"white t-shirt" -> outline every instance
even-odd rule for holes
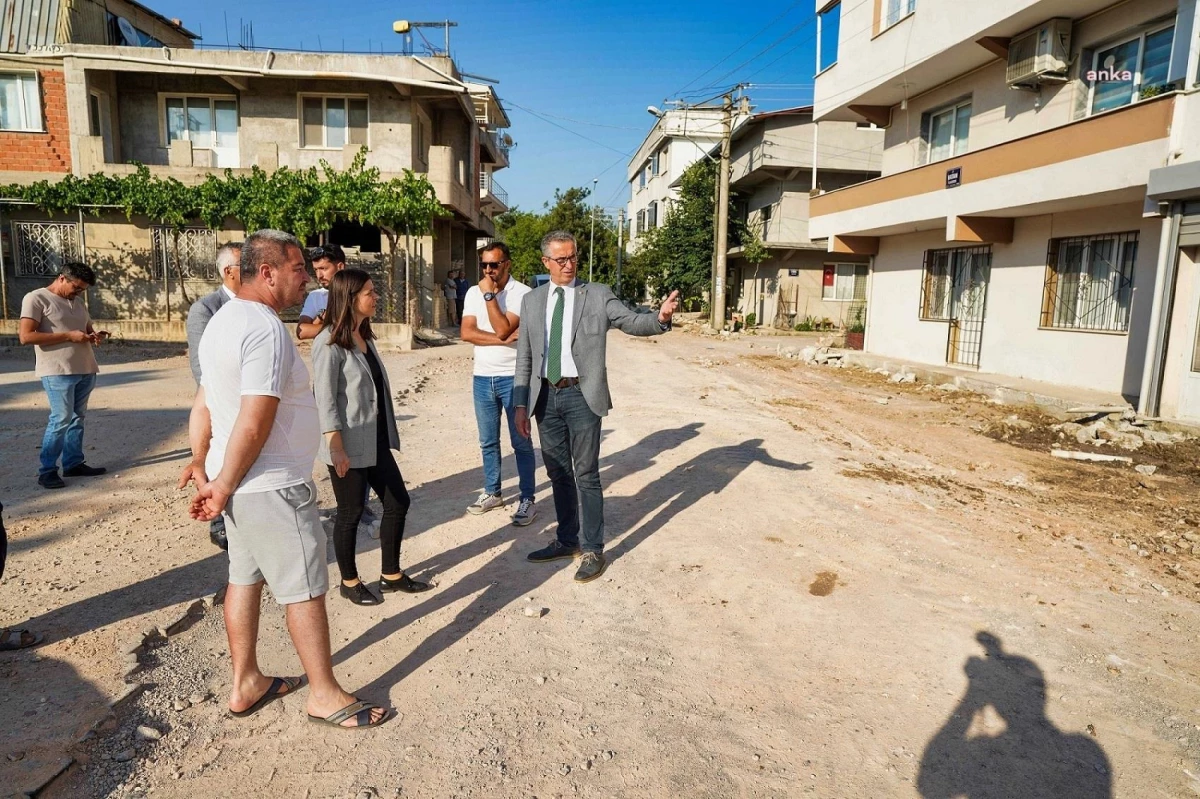
[[[515,341],[507,345],[475,345],[474,350],[474,375],[486,377],[514,376],[516,367],[517,346]],[[465,298],[463,316],[474,316],[479,330],[491,333],[495,332],[488,315],[487,303],[483,300],[483,294],[477,284],[469,289]],[[497,294],[497,302],[502,313],[512,312],[520,317],[522,298],[532,290],[511,276],[503,290]]]
[[[315,320],[318,315],[327,308],[328,302],[329,290],[325,288],[319,288],[308,294],[302,307],[300,315],[310,319]]]
[[[234,493],[259,493],[292,486],[310,480],[320,435],[317,411],[309,373],[292,338],[274,311],[261,303],[234,298],[214,314],[199,343],[202,384],[211,419],[212,439],[206,462],[207,475],[214,479],[221,469],[243,395],[277,396],[280,402],[271,431],[259,455]]]

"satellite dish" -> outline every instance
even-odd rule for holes
[[[510,147],[513,145],[513,140],[509,134],[504,134],[502,141],[505,147]]]
[[[141,42],[136,30],[129,21],[122,17],[117,17],[117,25],[127,45],[132,46],[140,46]]]

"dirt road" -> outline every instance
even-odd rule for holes
[[[219,612],[150,647],[135,678],[149,687],[104,722],[108,701],[126,691],[123,647],[222,585],[223,557],[184,515],[185,496],[172,488],[185,454],[185,418],[192,387],[184,359],[170,350],[126,352],[128,363],[106,366],[88,423],[90,458],[112,473],[52,494],[32,484],[45,403],[22,352],[0,356],[0,486],[14,546],[0,596],[0,623],[28,622],[52,639],[34,652],[0,656],[0,785],[18,787],[58,767],[62,751],[78,760],[47,796],[463,796],[1176,797],[1200,794],[1200,557],[1191,554],[1198,477],[1179,463],[1148,477],[1128,469],[1065,462],[986,435],[1011,411],[968,397],[893,386],[876,376],[779,359],[769,339],[720,342],[677,333],[645,341],[613,334],[609,370],[616,407],[605,424],[602,464],[611,567],[597,583],[576,585],[572,567],[524,562],[554,531],[548,484],[539,468],[539,516],[531,528],[511,528],[506,513],[464,514],[481,481],[465,344],[387,356],[393,387],[402,392],[400,465],[414,497],[401,565],[438,588],[417,597],[391,595],[376,609],[329,598],[337,674],[366,698],[389,698],[401,715],[376,733],[329,731],[306,722],[302,693],[243,721],[222,714],[228,667]],[[278,608],[267,601],[260,648],[264,668],[298,673]],[[364,578],[378,575],[376,541],[359,542]],[[318,469],[323,508],[333,507],[332,492]]]

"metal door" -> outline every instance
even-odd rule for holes
[[[954,250],[950,252],[949,275],[951,283],[949,289],[948,332],[946,362],[950,364],[979,368],[980,363],[988,284],[990,276],[991,252],[989,247]]]

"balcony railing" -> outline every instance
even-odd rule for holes
[[[504,206],[508,207],[508,194],[487,172],[480,172],[480,191],[481,197],[485,197],[489,194],[499,200]]]

